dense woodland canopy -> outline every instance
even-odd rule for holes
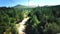
[[[0,7],[0,34],[3,34],[4,31],[8,31],[6,32],[12,31],[13,34],[18,34],[15,26],[16,26],[16,24],[23,20],[25,17],[30,17],[30,19],[26,22],[26,26],[25,33],[28,34],[55,34],[60,33],[60,5],[56,6],[48,6],[38,7],[40,6],[33,8],[26,7],[24,8],[20,7],[22,8],[18,7],[17,8],[13,7]],[[9,29],[9,31],[6,30]]]

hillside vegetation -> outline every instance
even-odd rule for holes
[[[16,24],[17,24],[23,20],[24,18],[29,17],[31,18],[26,22],[25,26],[26,25],[25,33],[28,34],[55,34],[60,33],[60,5],[56,5],[58,6],[48,6],[38,7],[40,6],[33,8],[23,6],[26,8],[21,7],[20,9],[20,6],[10,7],[0,7],[0,33],[3,34],[3,32],[7,31],[8,32],[7,28],[8,29],[10,29],[8,30],[12,32],[12,34],[19,34],[17,32],[19,31],[16,30],[16,26],[15,28]]]
[[[27,15],[31,17],[29,21],[28,19],[28,22],[25,24],[27,25],[26,30],[26,34],[55,34],[60,33],[60,6],[59,5],[57,6],[49,6],[39,7],[39,6],[35,8],[32,8],[32,11]]]

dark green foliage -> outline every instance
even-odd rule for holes
[[[60,28],[59,30],[60,26],[60,6],[50,6],[38,7],[40,6],[33,8],[28,8],[24,7],[26,8],[14,7],[10,8],[9,6],[8,8],[4,7],[0,8],[0,32],[1,34],[5,31],[7,30],[5,29],[9,29],[11,26],[10,32],[11,30],[13,34],[18,34],[16,28],[16,24],[17,24],[23,20],[24,18],[29,17],[31,18],[27,21],[26,26],[26,31],[25,29],[26,34],[53,34],[60,33]],[[27,15],[28,15],[28,16],[27,17]]]
[[[47,34],[55,34],[60,32],[60,28],[59,30],[60,26],[55,23],[50,23],[46,26],[48,27],[45,27],[44,32]]]
[[[25,18],[23,17],[27,17],[23,15],[27,15],[27,14],[23,12],[27,11],[24,9],[24,11],[22,11],[19,9],[18,9],[11,7],[12,8],[8,7],[9,8],[5,7],[0,7],[0,34],[1,34],[6,31],[8,30],[5,29],[9,29],[11,27],[10,31],[14,34],[17,34],[18,33],[16,29],[16,25],[17,21],[18,23],[20,22]],[[28,11],[26,12],[28,13]],[[8,33],[9,32],[7,32],[7,33]],[[18,22],[18,21],[19,21],[19,22]]]
[[[60,26],[60,9],[59,11],[60,7],[58,6],[54,7],[56,6],[47,6],[49,7],[43,6],[45,7],[37,7],[32,9],[32,11],[27,15],[32,18],[29,19],[31,20],[27,20],[29,21],[25,24],[27,24],[26,30],[26,34],[53,34],[60,33],[60,28],[59,30]],[[36,17],[35,18],[35,16],[36,16]],[[38,21],[38,22],[37,23],[37,21]]]

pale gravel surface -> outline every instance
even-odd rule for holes
[[[17,23],[18,27],[17,25],[18,33],[21,34],[26,34],[23,32],[25,29],[25,25],[24,24],[28,21],[29,17],[25,18],[21,21],[23,22],[20,22],[18,25]]]

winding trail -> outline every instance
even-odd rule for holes
[[[25,18],[22,20],[23,21],[18,24],[16,24],[17,30],[18,30],[18,34],[26,34],[23,32],[25,29],[25,25],[24,25],[29,19],[29,17]]]

